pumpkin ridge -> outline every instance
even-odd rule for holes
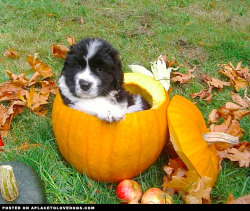
[[[131,92],[141,92],[148,99],[152,101],[152,109],[126,114],[125,119],[114,123],[108,123],[101,121],[97,118],[62,105],[62,101],[54,101],[55,105],[53,115],[55,128],[53,127],[55,137],[62,155],[77,170],[96,180],[110,182],[116,182],[126,178],[130,178],[136,176],[147,168],[156,161],[158,156],[162,150],[166,141],[167,129],[167,125],[166,117],[169,100],[168,96],[163,87],[159,82],[147,76],[141,74],[125,73],[125,84],[136,84],[131,88]],[[71,128],[55,126],[64,122],[66,126],[71,116],[71,121],[75,121]],[[61,110],[61,106],[65,115],[58,115],[57,110]],[[68,149],[66,143],[70,144]],[[59,100],[62,97],[58,95]],[[154,121],[161,121],[160,123]],[[65,142],[64,146],[61,145]],[[133,90],[134,88],[139,90]]]
[[[141,174],[140,170],[141,164],[141,160],[142,152],[140,149],[139,151],[137,165],[136,172],[140,172]],[[139,125],[138,123],[139,131],[141,131],[141,124],[143,121],[142,122],[140,117],[142,116],[136,115],[136,118],[137,122],[141,123]],[[139,147],[141,150],[142,144],[142,135],[143,134],[139,133],[139,140],[138,138],[139,142]]]

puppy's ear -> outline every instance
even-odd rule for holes
[[[122,70],[122,66],[121,61],[119,57],[119,55],[120,54],[116,53],[113,58],[114,58],[114,73],[116,81],[115,82],[115,89],[117,89],[117,90],[121,88],[123,84],[124,76],[124,74]]]

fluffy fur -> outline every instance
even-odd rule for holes
[[[112,47],[109,43],[102,39],[92,38],[87,38],[80,41],[71,48],[67,55],[61,75],[59,79],[59,87],[62,98],[65,104],[72,108],[89,114],[97,117],[102,120],[110,122],[119,121],[124,118],[125,114],[142,110],[145,110],[150,108],[149,104],[138,95],[133,95],[124,90],[123,85],[123,74],[121,62],[119,58],[117,50]]]

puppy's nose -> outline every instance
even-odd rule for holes
[[[79,79],[79,84],[82,90],[86,91],[91,87],[92,83],[93,82],[89,82],[81,79],[80,81]]]

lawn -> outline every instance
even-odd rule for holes
[[[53,58],[50,53],[50,44],[57,44],[67,45],[66,35],[72,36],[79,40],[84,37],[103,37],[119,50],[125,73],[129,71],[128,64],[139,64],[150,69],[150,62],[156,59],[159,55],[167,53],[170,57],[175,57],[179,63],[186,64],[191,67],[197,66],[196,77],[188,84],[182,85],[172,84],[172,95],[179,94],[190,99],[190,93],[199,92],[205,85],[200,78],[203,73],[224,80],[228,80],[217,73],[218,65],[231,62],[235,65],[240,61],[245,65],[249,65],[250,46],[249,39],[250,24],[249,1],[245,0],[238,1],[222,0],[126,0],[0,0],[0,83],[9,79],[3,70],[10,70],[16,74],[24,73],[28,75],[32,72],[29,65],[26,61],[26,54],[39,53],[39,58],[54,69],[56,80],[61,72],[63,63],[61,59]],[[119,203],[115,195],[116,184],[96,182],[77,172],[63,159],[58,150],[53,133],[51,123],[51,111],[53,99],[51,98],[48,108],[49,112],[45,117],[39,117],[27,110],[13,119],[10,132],[3,139],[5,146],[5,151],[0,153],[0,161],[19,160],[32,166],[39,174],[45,185],[48,203],[66,204],[71,203],[104,204]],[[212,203],[224,203],[231,191],[236,198],[250,193],[250,172],[248,168],[239,168],[237,163],[224,161],[216,184],[212,192]],[[164,151],[155,164],[134,179],[141,184],[143,191],[151,187],[161,187],[164,173],[162,167],[169,161]],[[214,108],[218,108],[231,100],[230,93],[234,89],[230,87],[216,94],[210,105],[201,100],[194,100],[201,111],[206,121],[210,111]],[[243,118],[240,122],[241,126],[246,132],[241,140],[250,141],[250,116]],[[21,52],[21,59],[10,59],[2,56],[4,51],[11,47]],[[27,141],[31,143],[41,143],[40,147],[22,151],[12,150]],[[180,196],[174,195],[174,203],[183,203]]]

